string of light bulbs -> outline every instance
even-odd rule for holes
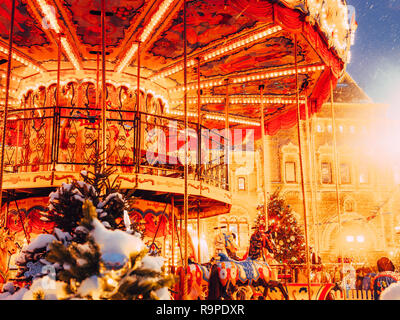
[[[269,35],[276,33],[282,30],[282,27],[278,26],[275,26],[270,28],[259,31],[238,40],[233,41],[230,43],[209,51],[204,54],[200,55],[201,62],[206,62],[219,56],[223,55],[247,45],[266,37]],[[183,70],[184,66],[183,62],[171,66],[164,70],[156,73],[148,79],[155,81],[166,77]],[[197,62],[195,58],[187,60],[187,66],[190,67],[194,66]]]
[[[53,6],[49,6],[45,0],[35,0],[39,6],[42,13],[48,24],[48,28],[53,30],[57,34],[61,34],[61,28],[58,23],[54,7]],[[69,60],[73,65],[76,70],[80,70],[82,69],[78,58],[75,53],[74,53],[70,44],[64,35],[61,39],[61,44]]]
[[[44,70],[41,66],[30,61],[22,55],[14,51],[12,54],[12,58],[16,61],[20,62],[21,63],[27,67],[37,72],[44,72]],[[4,45],[1,42],[0,44],[0,52],[4,53],[6,56],[8,53],[8,48]]]
[[[153,32],[155,28],[159,23],[164,16],[167,11],[175,0],[165,0],[159,7],[155,14],[151,18],[149,23],[145,27],[139,38],[140,42],[144,43]],[[123,58],[120,61],[117,65],[115,70],[119,73],[129,64],[136,53],[138,49],[138,42],[133,42]]]
[[[279,70],[240,76],[232,77],[230,80],[231,83],[240,83],[252,81],[262,80],[270,78],[274,78],[289,75],[294,75],[296,72],[296,68],[290,68],[292,69]],[[217,86],[221,86],[225,84],[225,78],[220,78],[222,79],[218,79],[203,81],[200,84],[200,89],[209,88]],[[297,72],[301,73],[321,71],[325,69],[325,65],[313,65],[315,66],[310,66],[298,68]],[[169,92],[179,92],[184,91],[185,87],[183,85],[169,89]],[[197,90],[198,88],[197,83],[192,83],[187,86],[187,90]]]

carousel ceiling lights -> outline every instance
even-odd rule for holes
[[[19,106],[20,104],[20,102],[18,101],[8,101],[8,106],[14,106],[12,107]],[[1,101],[0,104],[0,106],[4,107],[5,106],[5,102],[3,101]],[[3,98],[2,100],[4,100]]]
[[[130,62],[137,51],[138,49],[138,45],[139,45],[136,41],[134,44],[133,42],[130,48],[124,57],[116,67],[116,72],[120,73]]]
[[[156,13],[152,16],[150,22],[145,28],[142,33],[140,37],[140,41],[142,42],[146,41],[150,34],[152,34],[154,29],[157,25],[166,12],[170,6],[174,1],[175,0],[165,0],[158,9]]]
[[[14,76],[10,76],[10,78],[11,80],[20,82],[22,80],[18,77]],[[1,78],[5,78],[7,77],[7,73],[2,71],[0,71]]]
[[[14,89],[10,89],[9,92],[13,94],[14,94],[18,91]],[[1,88],[0,92],[5,93],[6,93],[6,88]]]
[[[260,126],[260,122],[248,120],[247,118],[233,117],[229,116],[229,122],[233,123],[244,124],[254,126]],[[227,117],[216,114],[210,113],[204,114],[205,118],[210,120],[225,121]],[[176,110],[172,110],[172,111],[167,110],[167,113],[171,115],[180,116],[184,116],[184,112]],[[198,118],[197,117],[197,113],[193,112],[189,112],[187,113],[188,117]]]
[[[47,21],[49,29],[53,29],[56,34],[61,34],[61,29],[57,21],[54,7],[47,4],[45,0],[36,0],[44,17]],[[61,39],[61,44],[69,60],[73,65],[76,70],[81,70],[81,66],[77,57],[73,51],[71,46],[64,35]]]
[[[307,5],[309,13],[309,18],[312,23],[318,22],[323,32],[329,35],[329,45],[332,46],[343,56],[349,46],[349,42],[353,37],[355,30],[355,26],[349,23],[348,10],[348,6],[344,4],[342,0],[326,2],[321,0],[308,0]]]
[[[55,17],[54,7],[48,5],[45,0],[37,0],[37,2],[39,5],[42,12],[47,20],[47,22],[50,30],[51,29],[52,29],[58,34],[61,32],[60,27],[58,24],[56,16]]]
[[[268,78],[272,78],[296,74],[296,69],[294,68],[291,69],[272,71],[264,73],[260,73],[248,75],[239,76],[235,77],[230,80],[233,83],[239,83],[253,81],[263,80]],[[221,86],[225,84],[225,79],[214,80],[204,81],[199,84],[201,89],[210,87]],[[297,70],[298,73],[314,72],[319,71],[326,69],[324,65],[314,65],[316,66],[300,67]],[[180,86],[169,89],[170,92],[179,92],[184,91],[184,86]],[[187,90],[197,90],[198,88],[197,82],[187,86]]]
[[[79,62],[74,53],[68,41],[65,37],[62,37],[61,39],[61,43],[70,61],[73,65],[76,70],[81,70],[81,68]]]
[[[149,24],[147,24],[139,38],[140,42],[144,43],[153,32],[155,27],[156,27],[174,1],[175,0],[165,0],[160,6],[155,14],[151,18]],[[116,72],[120,73],[131,61],[138,49],[138,43],[132,43],[130,48],[125,55],[123,59],[121,59],[119,64],[117,64],[116,68]]]
[[[209,61],[210,60],[221,55],[225,54],[256,41],[260,39],[264,38],[274,33],[276,33],[282,30],[282,27],[278,26],[274,26],[274,27],[266,29],[262,31],[254,33],[243,38],[222,46],[217,49],[211,50],[200,57],[203,62]],[[151,80],[158,80],[183,70],[184,68],[183,62],[178,64],[170,67],[165,70],[155,74],[149,78]],[[190,67],[196,65],[196,59],[192,58],[187,61],[187,66]]]
[[[244,82],[261,80],[269,78],[272,78],[296,74],[296,68],[291,68],[293,69],[281,70],[273,72],[260,73],[251,75],[243,76],[239,76],[232,79],[232,83],[240,83]],[[324,70],[325,66],[323,65],[319,65],[317,66],[301,67],[297,69],[298,74],[299,73],[314,72]]]
[[[229,104],[260,104],[261,100],[259,96],[229,96]],[[263,98],[261,103],[268,104],[292,104],[298,101],[295,99],[291,99],[276,97],[270,98]],[[216,96],[212,97],[202,97],[200,101],[201,104],[220,104],[225,103],[227,97],[223,96]],[[192,105],[196,105],[198,103],[197,98],[188,98],[187,103]],[[173,105],[181,105],[183,102],[182,98],[172,102]],[[300,99],[299,102],[301,103],[305,103],[305,100]]]
[[[12,58],[17,61],[23,64],[29,68],[35,71],[40,72],[44,72],[44,69],[40,66],[34,63],[33,63],[20,54],[14,51],[12,54]],[[8,53],[8,48],[4,45],[1,42],[0,44],[0,52],[1,52],[7,55]]]

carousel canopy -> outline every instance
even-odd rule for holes
[[[215,128],[224,127],[224,108],[228,101],[231,126],[258,126],[260,119],[260,102],[264,105],[266,133],[273,134],[281,128],[288,128],[296,123],[297,87],[303,114],[306,100],[311,112],[317,112],[330,93],[330,80],[335,85],[344,72],[356,23],[349,16],[345,1],[339,0],[326,1],[320,0],[196,0],[187,2],[186,28],[187,42],[187,92],[190,117],[197,118],[197,100],[199,93],[204,124]],[[182,116],[184,89],[184,37],[183,0],[110,0],[105,2],[105,35],[106,79],[120,85],[126,84],[136,89],[136,77],[140,66],[141,85],[146,90],[151,90],[163,97],[167,103],[166,113],[178,117]],[[16,0],[11,77],[10,106],[18,105],[28,88],[55,81],[57,74],[58,42],[62,50],[61,63],[61,80],[95,78],[102,42],[100,0]],[[2,102],[4,98],[12,0],[4,0],[0,5],[0,71],[2,78]],[[260,85],[264,85],[262,102],[260,98]]]

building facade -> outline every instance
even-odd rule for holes
[[[397,260],[398,236],[400,221],[399,173],[390,147],[384,148],[382,141],[387,140],[392,122],[387,117],[388,106],[374,103],[357,85],[347,73],[335,89],[333,96],[333,105],[335,121],[332,122],[331,102],[324,103],[321,111],[306,121],[301,121],[301,136],[306,204],[307,228],[309,243],[322,257],[323,262],[336,262],[339,256],[348,257],[358,262],[373,263],[378,256],[386,255]],[[240,249],[239,256],[244,254],[247,250],[258,205],[263,203],[263,190],[262,141],[256,141],[254,151],[239,156],[233,152],[230,168],[230,184],[233,197],[230,213],[202,221],[201,228],[206,237],[210,254],[212,255],[214,226],[224,226],[237,235],[237,243]],[[273,136],[266,136],[267,190],[270,195],[278,189],[292,208],[299,223],[304,226],[304,213],[297,125],[289,129],[281,130]]]

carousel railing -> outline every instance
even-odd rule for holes
[[[356,285],[355,278],[351,281],[338,271],[343,267],[340,263],[330,263],[323,265],[312,265],[310,272],[310,284],[314,286],[319,286],[323,287],[329,285],[333,287],[329,291],[330,295],[331,295],[329,299],[340,300],[374,300],[374,291],[370,288],[362,288]],[[269,266],[277,273],[279,281],[287,287],[292,294],[290,294],[290,299],[296,299],[296,296],[291,297],[295,291],[293,286],[307,287],[307,266],[304,264],[296,264],[286,265],[278,264]],[[314,290],[314,292],[324,292],[324,290]],[[317,299],[315,295],[311,299]]]
[[[56,170],[57,171],[79,171],[94,163],[96,153],[102,149],[101,108],[88,108],[46,107],[48,108],[12,109],[7,120],[4,167],[6,172],[14,173]],[[119,173],[143,173],[178,178],[184,178],[184,154],[185,134],[183,121],[165,116],[127,110],[111,109],[107,110],[106,125],[106,159],[107,165],[115,167]],[[189,179],[202,180],[211,185],[228,190],[227,165],[227,139],[217,131],[211,131],[207,128],[192,122],[187,123],[187,134],[189,139],[187,160]]]

